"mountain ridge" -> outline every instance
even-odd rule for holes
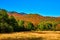
[[[42,16],[38,14],[26,14],[22,15],[24,14],[15,13],[11,14],[13,13],[8,13],[9,16],[11,16],[11,15],[15,17],[16,20],[20,20],[27,21],[31,22],[35,25],[39,24],[41,21],[52,21],[50,20],[55,21],[57,22],[60,21],[60,17],[48,17]]]

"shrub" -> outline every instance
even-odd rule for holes
[[[13,16],[10,16],[9,21],[10,19],[9,24],[10,25],[13,27],[14,31],[18,31],[18,24],[16,20]]]
[[[46,25],[40,23],[37,27],[37,30],[46,30],[47,26],[46,28]]]
[[[38,30],[55,30],[57,22],[56,24],[56,22],[52,22],[46,21],[48,22],[40,22],[37,27]]]
[[[56,31],[60,31],[60,24],[57,24],[56,27],[55,31],[56,29]]]
[[[22,20],[18,20],[18,26],[19,24],[18,29],[18,31],[24,31],[25,29],[24,25],[24,21]]]
[[[0,23],[0,32],[3,33],[13,32],[13,27],[8,25],[7,23]]]
[[[27,31],[29,31],[34,30],[35,27],[34,26],[31,22],[28,22],[26,26]]]
[[[14,32],[13,27],[11,26],[6,27],[5,29],[7,33]]]

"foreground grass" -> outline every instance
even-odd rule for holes
[[[8,33],[2,34],[0,34],[0,40],[60,40],[60,31],[42,31],[38,32],[20,32],[12,33],[6,34]]]

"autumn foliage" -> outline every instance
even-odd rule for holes
[[[35,14],[23,14],[15,12],[9,12],[4,9],[0,9],[0,33],[11,32],[15,32],[26,31],[37,30],[41,30],[46,31],[44,30],[48,31],[46,30],[50,31],[54,31],[58,30],[59,32],[60,28],[59,30],[60,26],[60,17],[48,17],[50,16],[45,17],[41,15]]]

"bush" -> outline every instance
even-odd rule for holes
[[[0,23],[0,33],[4,33],[13,32],[13,27],[8,25],[7,23]]]
[[[10,24],[13,28],[15,32],[18,31],[18,24],[16,20],[13,16],[10,16],[9,21],[9,26]]]
[[[26,26],[27,31],[29,31],[34,30],[35,27],[34,26],[31,22],[28,22]]]
[[[7,28],[5,29],[7,33],[14,32],[13,27],[11,26],[7,26],[9,27],[5,27]]]
[[[37,30],[45,30],[46,28],[47,27],[43,24],[39,24],[37,27]]]
[[[18,20],[18,31],[24,31],[25,29],[24,25],[24,21],[22,20]]]
[[[57,24],[56,27],[55,31],[56,29],[56,31],[60,31],[60,24]]]
[[[37,30],[55,30],[56,26],[57,23],[55,22],[50,22],[46,21],[48,22],[40,22],[37,27]]]

